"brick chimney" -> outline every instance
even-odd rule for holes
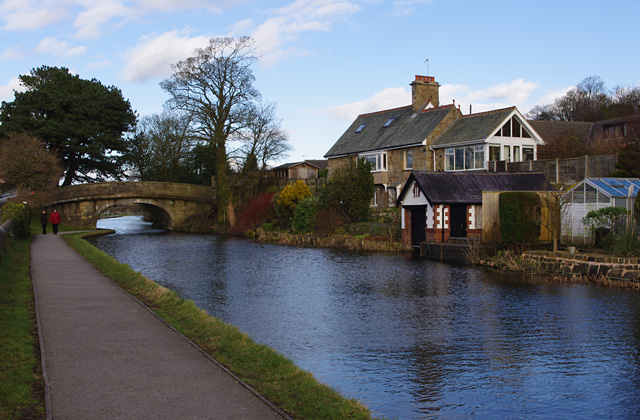
[[[410,84],[412,87],[412,108],[414,113],[419,112],[425,107],[429,100],[434,107],[439,107],[439,90],[440,84],[436,82],[434,76],[422,76],[416,75],[414,81]]]

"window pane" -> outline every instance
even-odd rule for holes
[[[514,162],[519,162],[520,160],[520,146],[515,146],[513,147],[514,151]]]
[[[367,156],[366,157],[367,161],[371,164],[371,170],[375,171],[376,169],[377,171],[377,167],[376,160],[377,162],[376,155],[369,155]]]
[[[489,160],[492,161],[499,161],[500,159],[500,146],[489,146]]]
[[[589,185],[585,185],[585,202],[588,203],[596,203],[597,201],[597,196],[596,189],[593,187]]]
[[[502,128],[502,136],[506,137],[510,137],[511,135],[511,124],[510,126],[511,121],[507,121]]]
[[[582,187],[577,188],[574,191],[574,202],[577,203],[584,203],[584,185],[580,186]]]
[[[527,138],[531,138],[531,137],[530,133],[525,129],[527,128],[522,127],[522,137]]]
[[[464,169],[473,169],[474,155],[474,148],[470,146],[464,148],[465,158]]]
[[[484,169],[484,164],[485,166],[484,159],[484,147],[481,145],[475,147],[475,159],[474,168],[477,169]]]
[[[405,152],[405,169],[412,169],[413,161],[413,151],[411,150]]]
[[[523,147],[522,151],[523,155],[523,161],[529,161],[533,160],[534,156],[534,149],[530,147]]]
[[[386,157],[387,159],[386,153],[383,153],[382,156],[382,164],[380,169],[382,170],[386,170],[387,168],[387,162]]]
[[[455,160],[454,155],[454,150],[453,148],[449,148],[445,150],[445,170],[453,170],[454,168],[454,164]]]
[[[521,137],[520,131],[521,124],[514,118],[512,118],[512,137]]]
[[[601,203],[610,203],[610,197],[605,194],[601,192],[598,192],[598,202]]]
[[[460,170],[464,169],[464,148],[456,148],[455,151],[455,168],[456,170]]]
[[[510,162],[510,146],[504,146],[504,153],[503,160]]]

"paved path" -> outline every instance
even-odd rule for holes
[[[31,249],[32,275],[35,287],[44,359],[44,371],[50,387],[50,413],[55,420],[112,419],[283,419],[273,409],[153,315],[145,308],[103,276],[69,247],[59,235],[35,236]]]

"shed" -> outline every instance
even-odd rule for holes
[[[401,218],[402,239],[405,246],[419,246],[421,242],[448,242],[450,237],[480,237],[482,233],[482,213],[483,191],[541,191],[553,189],[542,173],[514,173],[456,172],[425,172],[413,171],[395,204],[402,207]]]
[[[566,193],[563,198],[562,225],[562,238],[564,242],[584,244],[589,244],[593,242],[593,236],[584,225],[582,220],[590,211],[612,206],[623,207],[632,211],[640,186],[640,181],[636,178],[585,178]]]

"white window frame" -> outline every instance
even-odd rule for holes
[[[445,166],[445,171],[452,172],[470,171],[486,169],[486,149],[484,144],[476,145],[472,145],[446,148],[444,152],[445,156],[444,162]],[[456,162],[456,155],[460,155],[462,157],[463,161],[460,169],[456,169],[459,165],[460,162]],[[467,149],[472,148],[472,153],[471,162],[467,162]],[[482,165],[479,167],[474,166],[478,160],[480,153],[482,156]],[[453,167],[450,167],[450,161],[453,157]]]
[[[373,153],[362,154],[359,156],[368,160],[372,165],[371,172],[386,172],[388,169],[388,161],[386,152],[377,152]]]

